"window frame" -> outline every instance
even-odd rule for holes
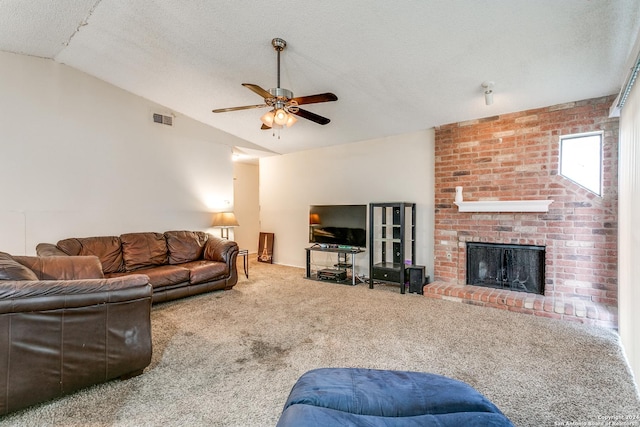
[[[602,197],[603,189],[603,182],[604,138],[604,131],[593,131],[591,132],[587,132],[563,135],[560,135],[559,140],[559,154],[558,158],[559,164],[558,172],[560,176],[572,182],[599,197]],[[563,173],[563,143],[568,140],[572,140],[591,137],[598,136],[599,138],[599,168],[598,172],[599,176],[599,188],[597,192]]]

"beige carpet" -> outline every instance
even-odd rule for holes
[[[152,362],[143,375],[126,381],[113,381],[0,419],[0,426],[274,426],[293,383],[306,370],[321,367],[359,367],[433,372],[465,381],[490,398],[517,426],[554,426],[569,422],[588,424],[630,416],[640,426],[640,401],[616,333],[609,330],[422,297],[414,294],[401,295],[397,286],[379,286],[371,291],[366,284],[351,286],[306,280],[302,269],[252,262],[249,281],[243,277],[232,291],[212,293],[154,306],[152,313],[154,354]]]

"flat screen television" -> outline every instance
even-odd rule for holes
[[[367,205],[311,205],[309,211],[309,237],[310,243],[319,244],[325,244],[333,246],[366,247],[366,229]]]

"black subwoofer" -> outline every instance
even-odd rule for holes
[[[423,294],[423,287],[425,283],[425,267],[416,265],[406,266],[406,272],[408,277],[409,285],[409,292],[414,293]]]

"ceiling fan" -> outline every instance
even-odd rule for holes
[[[263,104],[216,109],[212,110],[213,113],[217,113],[267,107],[271,107],[271,110],[264,114],[261,118],[263,124],[261,129],[279,129],[285,126],[288,127],[292,126],[297,120],[295,116],[301,117],[324,126],[329,123],[330,119],[298,107],[308,104],[335,101],[339,98],[333,93],[327,93],[298,97],[294,97],[293,92],[289,90],[280,87],[280,53],[286,46],[286,41],[280,38],[274,38],[271,43],[277,53],[277,87],[266,90],[257,85],[249,83],[243,83],[241,84],[265,99]]]

